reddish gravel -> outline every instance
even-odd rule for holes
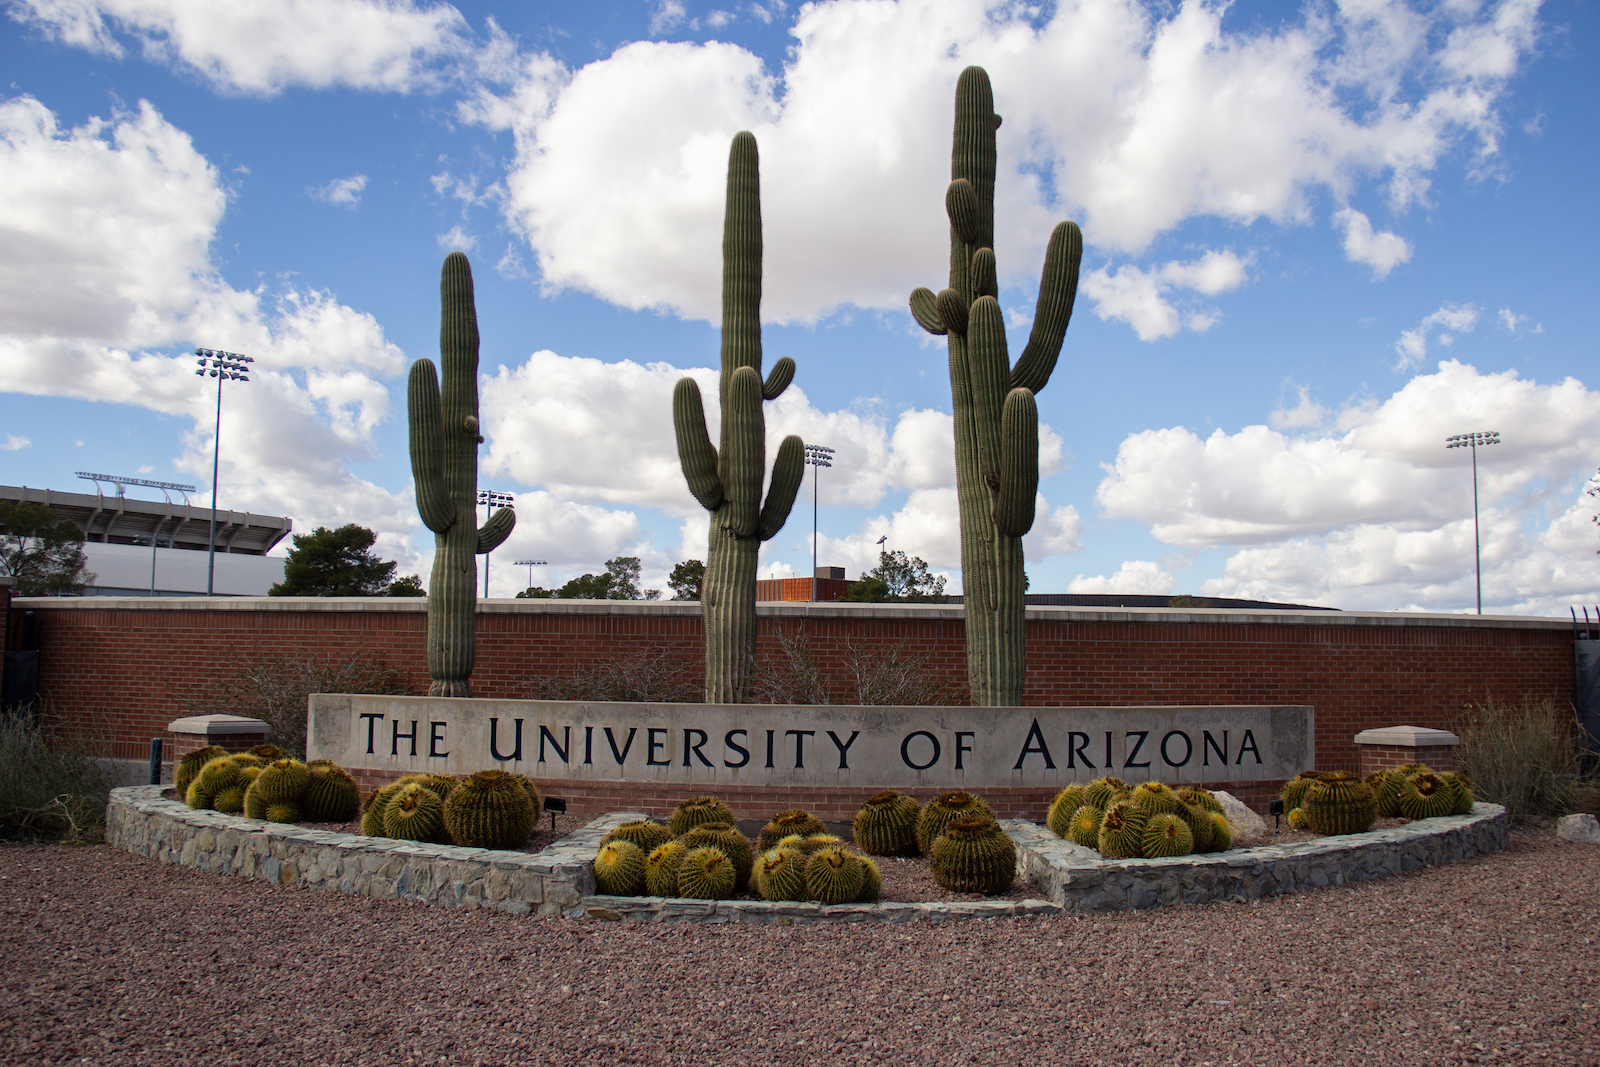
[[[108,848],[0,846],[0,1064],[454,1064],[917,1064],[1420,1064],[1489,1063],[1594,1064],[1600,1056],[1600,986],[1594,962],[1600,931],[1600,848],[1560,842],[1547,833],[1513,835],[1509,851],[1449,868],[1245,905],[1217,905],[1089,917],[889,926],[642,926],[520,918],[411,904],[381,904],[317,890],[294,891],[142,861]]]

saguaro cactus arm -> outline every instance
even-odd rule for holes
[[[702,507],[713,512],[724,502],[724,488],[718,475],[719,455],[710,441],[705,421],[702,398],[698,384],[691,378],[683,378],[675,386],[673,401],[674,427],[680,463],[690,490]]]
[[[508,538],[515,526],[515,512],[509,508],[499,508],[491,517],[476,533],[476,554],[490,553]]]
[[[784,526],[804,477],[804,447],[802,439],[797,435],[787,435],[782,442],[774,464],[766,501],[760,516],[759,538],[763,541],[770,540]]]
[[[456,507],[445,486],[444,473],[444,443],[438,375],[434,362],[424,357],[413,363],[408,381],[409,449],[414,477],[415,493],[419,514],[427,528],[434,533],[444,533],[456,520]]]
[[[792,381],[796,372],[796,364],[792,358],[785,356],[776,361],[764,384],[762,393],[763,399],[768,401],[776,399],[784,392]]]
[[[993,519],[998,530],[1007,536],[1021,537],[1030,530],[1034,522],[1038,481],[1038,419],[1035,398],[1026,388],[1015,388],[1007,395],[1002,413],[1000,440],[1000,484],[993,512]]]
[[[1047,384],[1060,352],[1073,309],[1083,248],[1081,231],[1076,223],[1068,221],[1056,225],[1049,242],[1029,341],[1011,374],[1011,384],[1037,393]]]

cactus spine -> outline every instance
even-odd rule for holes
[[[428,617],[427,659],[431,680],[429,696],[470,697],[469,679],[476,659],[473,632],[476,601],[476,554],[491,552],[510,535],[516,518],[511,508],[500,508],[481,529],[476,525],[477,447],[483,438],[479,428],[477,378],[479,342],[471,267],[464,253],[451,252],[442,268],[440,349],[443,381],[431,359],[421,358],[411,368],[408,385],[409,446],[418,510],[425,526],[436,535],[436,555],[427,597]]]
[[[963,791],[953,791],[936,795],[921,812],[916,829],[916,840],[920,851],[925,855],[931,855],[932,844],[951,820],[967,815],[980,815],[993,818],[993,813],[981,798]]]
[[[673,840],[659,846],[649,853],[646,859],[646,887],[649,895],[663,897],[676,897],[678,890],[678,871],[689,850],[683,843]]]
[[[706,703],[744,703],[750,700],[750,678],[756,642],[755,579],[761,542],[772,538],[786,522],[804,473],[802,438],[789,434],[780,445],[764,505],[761,488],[766,472],[764,401],[777,399],[793,378],[796,364],[787,357],[778,360],[764,383],[761,377],[762,351],[759,311],[762,287],[762,232],[758,151],[754,136],[742,131],[733,138],[729,156],[723,246],[722,333],[719,396],[721,411],[720,450],[710,443],[698,383],[687,377],[678,381],[673,398],[673,416],[680,463],[691,493],[711,515],[708,555],[701,595],[706,643],[705,694]]]
[[[646,856],[638,847],[630,841],[619,839],[604,844],[600,847],[593,863],[593,871],[599,892],[610,895],[625,896],[639,896],[646,887]]]
[[[947,336],[953,402],[969,681],[972,705],[1013,706],[1021,703],[1025,661],[1023,536],[1033,525],[1038,478],[1037,394],[1050,380],[1071,315],[1082,252],[1082,235],[1074,222],[1058,223],[1050,239],[1029,343],[1014,367],[1009,361],[993,251],[996,116],[988,73],[976,66],[963,70],[957,85],[950,185],[945,193],[951,243],[949,287],[936,295],[924,287],[911,293],[912,316],[930,333]]]
[[[885,855],[916,851],[916,827],[921,810],[915,799],[899,791],[888,790],[873,795],[860,808],[853,821],[853,833],[856,845],[868,854]]]
[[[790,809],[776,814],[759,833],[756,846],[758,850],[765,851],[772,848],[785,837],[797,834],[803,836],[827,832],[825,824],[810,813],[802,809]]]
[[[650,820],[635,820],[624,823],[608,832],[599,841],[602,846],[618,840],[630,842],[639,848],[646,858],[661,845],[673,839],[673,836],[665,826]]]

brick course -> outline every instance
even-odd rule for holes
[[[1026,705],[1309,704],[1315,708],[1317,766],[1359,771],[1356,732],[1404,723],[1442,729],[1470,701],[1550,698],[1565,707],[1574,698],[1571,635],[1567,620],[1467,616],[1150,609],[1029,609]],[[181,702],[238,659],[277,654],[380,652],[424,693],[426,615],[421,601],[261,599],[28,598],[15,600],[12,611],[34,610],[44,626],[40,689],[49,697],[53,726],[115,758],[142,758],[168,722],[185,713]],[[703,639],[697,603],[483,601],[476,622],[475,696],[518,697],[537,679],[639,652],[663,654],[697,676],[702,667]],[[847,690],[853,654],[896,649],[928,657],[923,672],[947,684],[956,700],[965,695],[964,630],[959,606],[772,604],[759,608],[758,659],[780,656],[779,634],[803,634],[826,679]],[[1036,817],[1047,797],[1025,791],[1000,801],[1004,817]],[[563,781],[556,793],[605,807],[613,798],[596,784],[591,797]],[[659,813],[682,798],[633,795],[618,800]],[[1264,804],[1275,785],[1229,788],[1248,803]],[[790,800],[764,793],[761,811],[801,802],[798,790]]]

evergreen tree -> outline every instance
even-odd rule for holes
[[[97,577],[87,570],[83,534],[71,520],[57,519],[49,507],[41,503],[23,502],[0,502],[0,572],[16,577],[15,593],[26,596],[80,594]]]
[[[925,602],[944,603],[945,578],[941,576],[935,577],[929,571],[927,563],[919,557],[909,557],[902,551],[880,551],[879,565],[851,586],[843,599],[856,602]]]
[[[674,591],[673,601],[699,601],[705,570],[705,563],[698,559],[689,559],[676,564],[668,579],[668,585]]]
[[[336,529],[320,527],[308,534],[296,534],[285,564],[284,580],[270,588],[269,596],[381,596],[390,589],[397,563],[382,560],[371,551],[377,535],[371,530],[356,524],[347,524]]]

